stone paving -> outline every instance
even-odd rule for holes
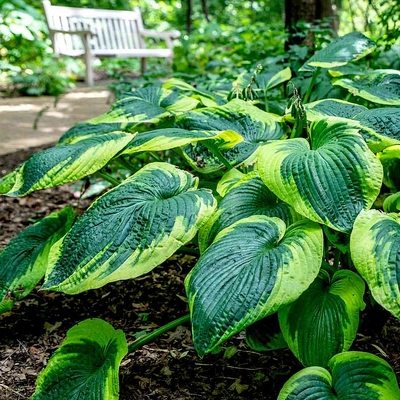
[[[64,132],[75,124],[100,115],[108,111],[112,100],[110,93],[105,86],[97,86],[89,88],[78,88],[61,95],[55,106],[55,98],[50,96],[34,97],[0,98],[0,156],[5,154],[12,153],[21,149],[55,143]]]

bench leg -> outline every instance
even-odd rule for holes
[[[91,54],[86,53],[85,56],[86,72],[86,76],[85,81],[87,86],[93,86],[94,81],[93,76],[93,60],[91,56]]]
[[[141,74],[142,76],[145,72],[147,64],[147,60],[145,58],[141,58]]]

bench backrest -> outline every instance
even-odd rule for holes
[[[120,50],[141,49],[145,49],[145,43],[141,35],[143,28],[142,16],[139,8],[136,8],[132,11],[122,11],[56,6],[51,5],[50,1],[44,0],[43,5],[55,52],[60,54],[75,55],[81,55],[83,48],[82,41],[78,36],[51,32],[59,30],[72,32],[81,31],[89,31],[94,34],[90,41],[90,45],[94,55],[97,51],[106,50]]]

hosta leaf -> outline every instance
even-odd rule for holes
[[[359,311],[364,309],[363,297],[365,289],[365,285],[362,279],[352,271],[346,270],[341,270],[335,273],[332,279],[326,271],[321,270],[319,276],[301,296],[294,302],[278,311],[279,322],[285,339],[292,351],[302,364],[306,366],[327,366],[329,360],[336,354],[348,350],[356,336],[359,320]]]
[[[70,207],[66,207],[65,209],[51,214],[35,224],[27,228],[12,240],[0,253],[0,313],[10,310],[15,302],[27,296],[43,277],[46,270],[48,253],[52,245],[66,233],[70,228],[75,218],[74,210]]]
[[[298,71],[314,71],[317,67],[324,68],[332,68],[344,65],[351,61],[353,61],[364,57],[376,49],[376,43],[369,39],[362,34],[357,32],[352,32],[334,40],[324,48],[316,52]]]
[[[199,234],[199,242],[200,250],[203,251],[211,244],[219,232],[241,219],[255,215],[265,215],[271,217],[277,217],[283,220],[287,226],[302,218],[290,206],[279,199],[268,189],[259,176],[258,172],[253,172],[242,178],[229,192],[221,201],[216,211],[200,231]]]
[[[288,203],[300,214],[314,221],[322,223],[334,229],[347,233],[351,231],[355,219],[361,210],[370,208],[379,194],[382,181],[382,167],[379,161],[369,149],[355,127],[346,121],[329,118],[313,122],[310,129],[311,147],[306,140],[301,138],[275,142],[265,145],[259,152],[259,169],[261,177],[268,187],[282,200]]]
[[[242,136],[232,131],[215,132],[207,131],[193,131],[176,128],[164,128],[166,129],[161,129],[149,131],[137,134],[128,146],[124,150],[121,154],[132,154],[143,151],[161,151],[188,145],[189,143],[205,140],[218,139],[222,139],[225,143],[229,143],[235,145],[243,140]]]
[[[0,193],[15,197],[24,196],[36,190],[49,188],[80,179],[97,171],[105,165],[132,140],[133,135],[125,132],[115,132],[97,137],[92,137],[70,145],[57,146],[35,154],[19,167],[16,173],[12,173],[4,177],[0,181]]]
[[[60,140],[60,144],[75,142],[92,135],[97,136],[105,132],[116,131],[128,129],[133,131],[136,126],[145,123],[157,123],[161,120],[193,109],[198,105],[199,101],[171,90],[167,90],[156,86],[152,86],[141,89],[139,89],[132,93],[127,93],[125,97],[115,102],[108,113],[87,121],[83,124],[72,128],[64,134]]]
[[[352,259],[356,268],[367,283],[375,300],[382,306],[398,318],[400,318],[400,261],[399,257],[400,247],[400,214],[385,214],[375,210],[360,213],[355,222],[353,231],[350,240],[350,246]]]
[[[284,82],[290,80],[292,76],[291,69],[288,67],[282,70],[278,71],[261,73],[257,75],[256,82],[256,86],[261,89],[265,91],[269,90],[274,87],[275,87]]]
[[[234,168],[232,168],[232,169],[225,173],[222,178],[218,181],[217,187],[217,191],[220,196],[223,197],[229,192],[232,187],[242,179],[245,175],[241,172],[238,170]]]
[[[383,210],[388,213],[399,213],[400,211],[400,192],[398,192],[391,195],[386,198],[383,204]]]
[[[400,397],[400,393],[395,374],[393,370],[387,362],[376,356],[365,352],[345,352],[334,356],[329,362],[328,367],[331,373],[327,369],[316,366],[305,368],[291,377],[285,384],[280,392],[277,400],[347,400],[351,399],[360,400],[398,400]]]
[[[150,271],[168,258],[180,247],[193,238],[197,231],[209,217],[216,206],[215,201],[210,192],[204,189],[197,189],[198,179],[187,173],[167,163],[153,163],[146,166],[118,186],[96,200],[77,222],[69,233],[52,248],[49,258],[49,268],[46,274],[46,281],[42,288],[73,294],[102,286],[110,282],[137,277]]]
[[[392,70],[376,70],[371,73],[359,76],[360,75],[353,75],[335,79],[332,83],[347,89],[354,95],[358,96],[375,103],[387,105],[400,105],[400,71]]]
[[[297,299],[317,276],[322,261],[323,239],[322,230],[319,225],[310,221],[300,221],[287,228],[281,219],[257,215],[239,221],[220,232],[213,243],[201,257],[186,279],[185,284],[191,316],[195,349],[200,356],[211,351],[227,339],[262,318],[272,314],[281,307]]]
[[[310,103],[304,105],[307,113],[307,118],[310,120],[320,119],[325,116],[329,116],[352,119],[358,114],[368,109],[366,107],[345,101],[337,99],[323,99],[325,100],[320,100]]]
[[[246,342],[248,346],[257,351],[265,351],[282,349],[288,347],[280,328],[277,313],[275,313],[258,321],[246,328]]]
[[[377,155],[383,166],[384,174],[383,179],[383,183],[388,187],[397,191],[400,191],[400,145],[395,145],[387,148]],[[399,137],[400,140],[400,134]]]
[[[177,119],[177,127],[189,130],[203,130],[215,132],[232,131],[238,133],[243,137],[243,141],[235,146],[228,149],[220,148],[222,154],[232,166],[237,165],[251,158],[260,145],[274,139],[279,139],[285,136],[285,131],[278,117],[260,110],[256,107],[242,100],[236,99],[223,106],[201,109],[187,113]],[[210,173],[218,170],[223,167],[223,163],[201,142],[184,147],[184,154],[189,162],[195,169],[205,173]]]
[[[100,319],[88,319],[74,326],[67,332],[67,336],[61,346],[50,359],[45,369],[39,374],[36,385],[36,390],[31,400],[82,400],[119,400],[119,379],[118,375],[120,363],[128,351],[125,335],[121,330],[116,330],[108,323]]]

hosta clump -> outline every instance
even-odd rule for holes
[[[362,34],[352,33],[339,39],[314,55],[295,75],[308,74],[309,88],[300,95],[295,88],[284,115],[268,113],[272,103],[286,99],[282,84],[292,77],[290,70],[244,73],[233,83],[231,93],[208,93],[175,78],[159,86],[148,86],[118,100],[106,114],[71,128],[54,148],[38,153],[0,180],[0,192],[9,196],[19,196],[94,175],[114,186],[99,197],[77,220],[71,208],[52,214],[24,231],[0,253],[0,311],[8,311],[19,298],[25,297],[45,275],[42,289],[75,294],[121,280],[145,275],[187,244],[200,247],[198,261],[184,281],[190,313],[127,347],[125,336],[101,320],[86,320],[70,330],[65,341],[39,377],[34,399],[65,399],[65,389],[77,398],[118,399],[118,367],[123,356],[157,335],[191,319],[194,347],[200,356],[216,351],[231,336],[245,329],[247,345],[259,351],[288,347],[306,368],[288,380],[278,399],[343,399],[350,395],[362,399],[400,399],[396,378],[388,364],[374,355],[350,351],[357,333],[361,313],[366,304],[365,292],[396,317],[400,317],[399,259],[400,239],[400,187],[396,172],[400,162],[400,136],[398,104],[380,85],[385,78],[393,95],[398,84],[394,71],[371,71],[349,64],[373,51],[376,45]],[[341,99],[314,98],[313,88],[321,69],[329,70],[333,84],[346,88],[362,99],[359,104]],[[270,93],[281,93],[281,98],[268,99]],[[374,102],[393,107],[376,108]]]

